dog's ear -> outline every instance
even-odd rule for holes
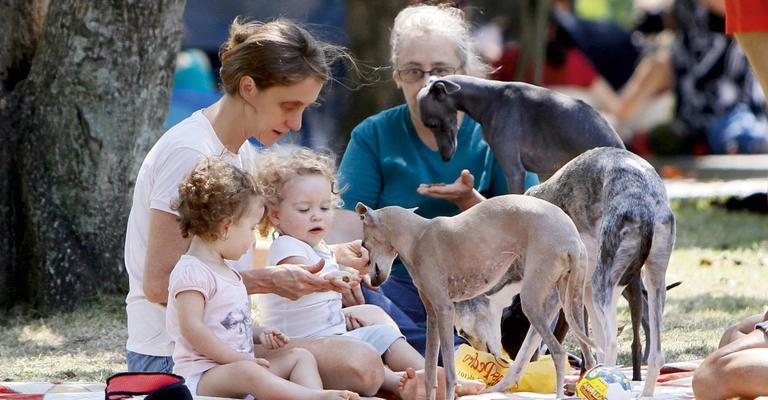
[[[364,220],[364,215],[368,212],[368,208],[362,202],[358,202],[355,207],[356,212],[359,216],[361,220]]]
[[[456,83],[449,80],[442,80],[443,85],[444,84],[445,88],[445,92],[448,94],[452,94],[458,92],[461,88],[461,86]]]
[[[419,207],[415,207],[411,208],[407,209],[407,210],[412,212],[415,213],[416,209],[417,211]]]
[[[447,96],[447,95],[455,93],[462,88],[457,84],[448,80],[440,79],[434,79],[436,80],[431,80],[428,84],[429,93],[439,100],[444,100]]]
[[[360,202],[358,202],[355,209],[361,221],[365,221],[363,223],[374,224],[378,221],[375,216],[372,212],[373,210],[369,209],[367,206]]]

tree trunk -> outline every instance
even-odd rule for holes
[[[7,92],[0,92],[0,140],[11,145],[4,149],[0,170],[0,183],[3,195],[0,205],[0,220],[7,235],[0,243],[0,287],[10,289],[0,291],[0,304],[29,306],[41,310],[66,309],[99,291],[112,292],[124,287],[127,281],[123,266],[123,244],[134,179],[143,156],[161,133],[170,95],[170,86],[182,28],[183,0],[81,2],[77,0],[60,0],[49,4],[41,38],[29,38],[15,28],[0,29],[0,44],[11,43],[10,54],[24,54],[23,61],[7,63],[0,56],[0,77]],[[27,4],[28,0],[0,0],[20,10],[40,10],[44,0]],[[26,76],[20,76],[11,64],[20,65],[31,65]],[[22,20],[20,26],[27,26],[31,22]]]

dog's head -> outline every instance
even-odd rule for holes
[[[501,349],[501,333],[499,321],[501,317],[499,310],[495,310],[491,303],[489,296],[483,294],[474,298],[455,303],[454,324],[457,330],[458,334],[468,341],[471,346],[475,349],[488,352],[498,357],[502,358]]]
[[[380,286],[389,276],[393,262],[398,253],[390,242],[389,228],[382,223],[377,210],[370,209],[362,203],[358,202],[355,209],[360,218],[363,222],[363,246],[369,251],[370,267],[368,274],[372,286]]]
[[[451,95],[459,91],[461,87],[447,78],[433,78],[428,81],[426,86],[421,89],[417,95],[417,101],[421,122],[431,130],[436,140],[441,157],[445,161],[450,160],[456,149],[457,121],[457,110],[455,102]]]

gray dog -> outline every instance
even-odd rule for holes
[[[373,210],[358,202],[355,209],[363,221],[364,239],[363,245],[370,253],[370,275],[372,285],[379,285],[388,278],[392,262],[398,253],[414,281],[427,313],[427,342],[425,360],[427,398],[433,400],[436,380],[438,345],[444,356],[447,398],[453,399],[456,376],[453,355],[454,302],[469,299],[486,292],[502,280],[518,280],[522,309],[532,323],[521,349],[528,357],[518,357],[504,378],[489,391],[504,390],[517,381],[542,339],[551,351],[556,370],[557,396],[563,398],[565,352],[549,329],[549,323],[561,306],[580,343],[588,365],[595,364],[585,329],[584,311],[585,287],[586,250],[572,221],[561,209],[545,201],[528,196],[506,195],[488,199],[453,217],[422,218],[410,210],[394,206]],[[513,260],[520,260],[521,267],[510,271]],[[506,290],[506,305],[515,293]]]
[[[596,111],[585,103],[554,91],[521,82],[503,82],[458,75],[452,75],[440,78],[433,78],[417,94],[421,121],[434,133],[442,159],[448,161],[455,152],[457,129],[457,110],[464,111],[483,126],[484,138],[491,148],[506,175],[509,193],[523,193],[525,170],[539,173],[552,174],[573,158],[585,151],[597,147],[609,147],[624,148],[623,142],[605,119]]]
[[[586,152],[571,161],[544,183],[529,189],[525,194],[545,200],[560,207],[571,217],[586,247],[589,258],[585,294],[597,346],[605,352],[598,351],[598,361],[613,366],[617,361],[616,318],[617,301],[624,287],[639,285],[636,292],[641,293],[643,280],[647,289],[648,317],[649,325],[648,370],[642,396],[652,396],[660,369],[664,362],[660,341],[663,309],[666,295],[665,275],[675,238],[675,224],[662,181],[651,165],[640,157],[626,150],[611,148],[598,148]],[[473,346],[493,348],[486,341],[498,341],[498,324],[505,304],[497,299],[497,294],[492,290],[485,294],[456,305],[456,327],[466,335],[473,338]],[[642,298],[630,302],[634,326],[641,315]],[[641,282],[641,268],[644,264],[644,278]]]

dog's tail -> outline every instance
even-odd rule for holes
[[[584,290],[586,271],[588,261],[586,248],[579,239],[580,251],[578,255],[574,254],[569,255],[570,259],[570,272],[566,276],[567,282],[564,301],[562,301],[562,305],[566,320],[573,330],[578,339],[583,343],[590,347],[595,347],[594,343],[588,336],[588,330],[584,316]]]
[[[650,253],[654,238],[654,229],[655,221],[651,216],[653,212],[643,207],[639,207],[629,212],[615,216],[618,220],[611,221],[604,218],[601,236],[603,239],[599,245],[598,269],[605,268],[605,271],[599,271],[595,273],[609,274],[613,271],[615,264],[624,265],[622,269],[623,273],[618,279],[621,286],[626,286],[633,277],[639,274]],[[619,239],[606,242],[607,238]]]

